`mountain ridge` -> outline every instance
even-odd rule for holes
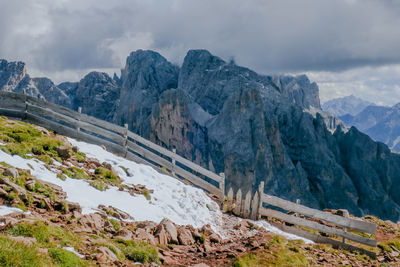
[[[398,221],[400,214],[400,201],[393,190],[398,189],[400,168],[400,156],[391,153],[385,145],[375,142],[354,128],[345,133],[339,125],[333,135],[327,128],[323,112],[318,112],[320,105],[317,85],[310,82],[306,76],[270,76],[260,75],[248,69],[224,61],[205,50],[190,50],[181,67],[174,66],[156,52],[139,50],[131,53],[127,60],[127,66],[122,73],[120,82],[104,75],[111,88],[120,88],[120,94],[103,95],[104,86],[96,87],[97,79],[87,87],[81,87],[83,92],[94,92],[93,97],[88,97],[87,113],[120,124],[127,123],[130,129],[154,142],[170,149],[175,148],[179,154],[217,173],[225,172],[227,179],[227,188],[255,191],[261,181],[265,182],[267,193],[291,200],[300,199],[306,205],[317,208],[346,208],[356,215],[373,214],[383,218]],[[81,82],[60,85],[69,93],[68,98],[74,100]],[[313,115],[306,111],[311,108],[318,110]],[[97,108],[89,110],[97,104]],[[393,167],[387,169],[388,164]]]

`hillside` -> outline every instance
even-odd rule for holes
[[[334,249],[326,245],[317,245],[292,235],[281,232],[264,221],[253,222],[222,213],[216,203],[202,191],[156,171],[147,166],[134,163],[109,153],[99,146],[91,145],[61,136],[40,127],[0,117],[0,265],[5,266],[104,266],[151,266],[159,264],[163,266],[193,266],[197,263],[205,263],[209,266],[278,266],[284,262],[305,266],[318,266],[326,264],[365,264],[369,265],[381,263],[396,264],[400,261],[399,255],[400,245],[396,238],[400,237],[400,226],[370,217],[366,219],[379,223],[377,237],[379,244],[377,260],[355,253]]]
[[[326,128],[327,120],[321,114],[318,87],[305,76],[272,76],[260,75],[249,69],[227,62],[205,50],[191,50],[187,54],[181,67],[176,66],[154,51],[138,50],[130,54],[120,77],[99,73],[90,73],[78,83],[64,83],[56,87],[66,94],[73,108],[82,107],[82,111],[121,125],[127,123],[131,130],[169,149],[176,148],[177,153],[217,173],[224,172],[226,176],[226,191],[231,188],[236,192],[239,188],[244,192],[257,189],[261,182],[265,182],[265,192],[294,201],[299,198],[305,205],[320,209],[329,208],[334,209],[345,208],[357,216],[372,215],[398,222],[400,215],[400,199],[398,194],[400,182],[400,156],[392,153],[387,146],[375,142],[355,128],[343,131],[332,118],[328,120],[335,130],[334,134]],[[4,73],[8,91],[12,89],[12,84],[19,88],[19,78],[6,78],[27,76],[24,70],[9,68]],[[12,70],[17,74],[11,75]]]

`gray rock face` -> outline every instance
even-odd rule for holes
[[[128,123],[129,127],[140,134],[147,137],[149,136],[149,127],[150,123],[149,118],[152,109],[152,105],[156,103],[161,93],[172,88],[176,88],[177,84],[179,68],[170,63],[157,52],[139,50],[131,53],[126,62],[126,66],[122,73],[122,85],[119,102],[119,106],[115,114],[114,121],[119,124],[123,124]]]
[[[356,115],[368,106],[372,105],[376,105],[374,103],[358,98],[353,95],[352,95],[344,97],[333,99],[328,101],[323,104],[322,105],[322,109],[327,112],[328,112],[337,116],[343,116],[347,114],[354,116]]]
[[[313,107],[317,109],[321,109],[319,95],[319,88],[315,82],[311,83],[306,75],[300,75],[296,77],[290,76],[277,76],[273,77],[274,83],[280,88],[280,92],[285,96],[291,99],[296,104],[308,109],[311,107]]]
[[[235,193],[240,187],[245,194],[248,190],[255,191],[261,181],[265,182],[265,192],[293,201],[298,198],[306,205],[317,208],[345,208],[357,216],[371,214],[396,221],[400,219],[400,198],[397,193],[400,189],[400,156],[392,153],[384,144],[375,142],[354,127],[345,133],[335,119],[324,114],[320,109],[317,84],[310,82],[306,76],[264,76],[232,63],[228,63],[204,50],[189,51],[181,68],[176,67],[156,52],[139,50],[130,54],[120,78],[92,72],[78,83],[64,83],[57,86],[67,92],[75,108],[79,105],[89,114],[120,124],[128,123],[131,130],[167,148],[177,148],[177,153],[217,173],[226,172],[226,189],[232,187]],[[326,124],[332,124],[335,130],[334,134],[327,129]]]
[[[375,140],[387,144],[390,148],[400,152],[400,105],[398,104],[391,107],[377,106],[369,106],[356,115],[355,116],[347,115],[341,117],[344,123],[349,126],[354,126],[358,129],[367,134]]]
[[[14,89],[22,80],[25,77],[26,73],[25,63],[21,62],[7,62],[6,60],[0,59],[0,90],[3,91],[8,91],[10,92],[14,90]]]
[[[75,90],[73,105],[75,110],[82,106],[82,112],[106,120],[111,120],[115,111],[116,105],[116,101],[119,97],[120,89],[114,80],[109,77],[106,73],[95,72],[91,72],[82,79],[77,85],[76,89],[71,86],[67,88],[71,91]]]
[[[26,72],[25,63],[21,62],[8,62],[4,60],[0,60],[0,90],[5,91],[21,93],[21,92],[25,91],[28,95],[69,107],[71,106],[71,102],[69,98],[65,93],[65,92],[56,86],[54,84],[50,79],[46,78],[31,78]]]

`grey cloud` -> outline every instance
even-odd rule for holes
[[[292,72],[317,70],[338,71],[360,66],[376,66],[388,64],[400,63],[400,5],[394,0],[337,0],[275,0],[267,1],[255,0],[251,1],[233,0],[167,0],[163,1],[149,0],[122,0],[118,1],[98,0],[83,1],[79,0],[54,1],[50,0],[26,1],[13,1],[1,0],[0,32],[6,39],[0,38],[0,57],[10,59],[16,58],[26,61],[29,65],[42,71],[46,71],[94,68],[121,68],[121,63],[131,50],[142,48],[157,50],[174,62],[180,63],[189,48],[205,48],[225,58],[235,57],[237,63],[253,68],[260,72]]]

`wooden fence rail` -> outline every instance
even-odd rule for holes
[[[185,179],[197,186],[217,196],[223,202],[224,196],[225,178],[223,174],[218,175],[180,156],[173,152],[153,143],[146,139],[128,130],[126,125],[123,127],[92,117],[52,103],[46,102],[30,96],[8,92],[0,92],[0,115],[22,119],[55,131],[56,132],[74,138],[94,144],[103,145],[110,151],[141,163],[160,168],[165,168],[178,178]]]
[[[284,222],[284,224],[271,221],[269,222],[284,231],[306,238],[319,243],[327,243],[350,250],[356,250],[372,257],[376,256],[374,252],[360,248],[347,242],[347,240],[372,247],[376,247],[377,241],[370,236],[376,234],[376,224],[333,214],[329,212],[325,212],[307,207],[299,203],[295,203],[273,196],[268,195],[264,193],[264,183],[261,182],[258,190],[252,196],[251,189],[244,196],[240,188],[234,195],[233,188],[229,188],[227,195],[228,202],[232,207],[232,212],[239,216],[256,220],[262,218],[270,219],[274,218]],[[334,235],[342,238],[342,240],[337,240],[326,236],[328,235]],[[282,212],[281,210],[287,211],[287,213]],[[317,233],[323,233],[322,235]]]

